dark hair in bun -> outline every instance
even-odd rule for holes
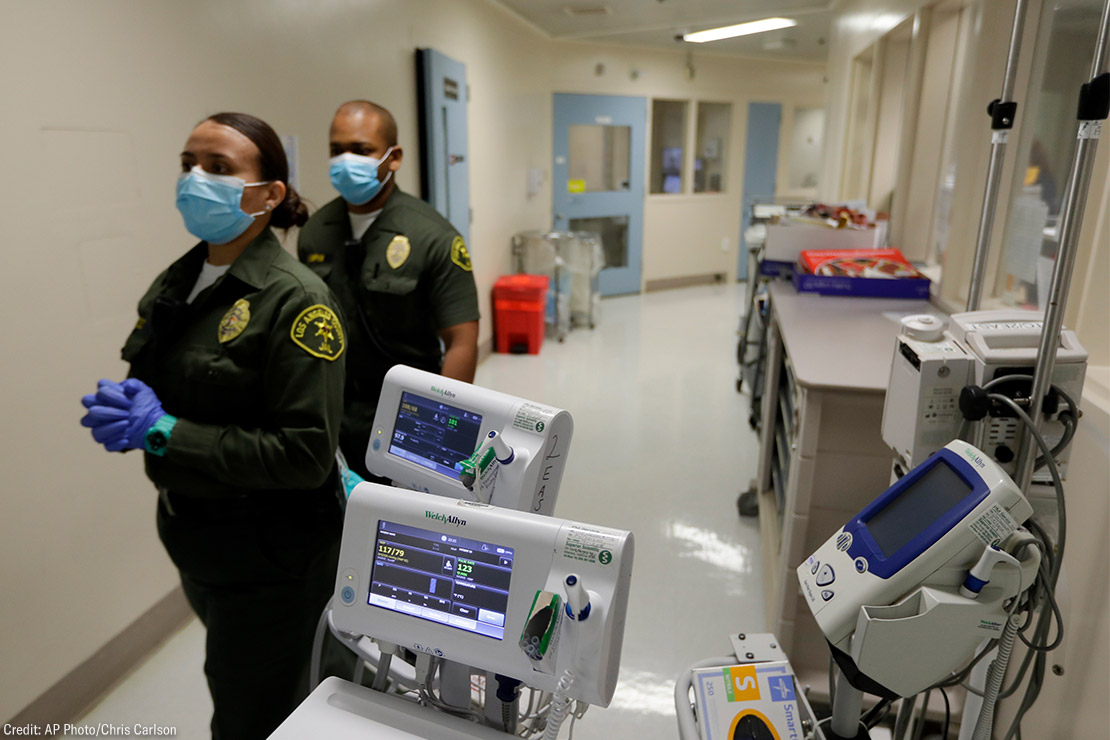
[[[270,224],[278,228],[287,229],[293,226],[301,226],[308,220],[308,209],[296,191],[288,182],[289,170],[287,158],[279,137],[269,125],[260,119],[249,114],[229,112],[221,112],[208,117],[207,120],[235,129],[253,142],[260,152],[260,167],[262,179],[268,181],[282,181],[286,186],[285,198],[272,211]]]

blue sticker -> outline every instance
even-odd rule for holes
[[[788,675],[782,676],[772,676],[768,677],[768,684],[773,702],[778,702],[795,701],[795,694],[793,681],[792,677]]]

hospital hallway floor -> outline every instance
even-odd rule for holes
[[[729,652],[728,634],[766,630],[757,519],[738,517],[736,499],[756,474],[757,438],[748,425],[749,396],[736,392],[736,341],[745,288],[742,284],[717,284],[603,300],[598,327],[574,329],[561,344],[549,338],[538,355],[492,355],[479,366],[475,383],[571,411],[575,428],[555,513],[558,517],[633,531],[635,538],[635,557],[618,686],[609,708],[592,707],[574,727],[575,740],[623,740],[677,737],[673,695],[675,677],[692,662]],[[84,718],[84,722],[153,722],[177,726],[179,738],[206,738],[211,706],[203,675],[204,631],[194,619],[118,685]]]

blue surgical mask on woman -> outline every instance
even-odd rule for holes
[[[329,173],[332,184],[345,200],[354,205],[362,205],[367,203],[379,193],[381,188],[392,176],[391,170],[383,181],[379,181],[378,176],[379,167],[389,156],[395,147],[390,147],[381,158],[377,158],[349,153],[341,154],[329,160],[330,166]]]
[[[245,213],[240,206],[244,188],[270,184],[272,181],[249,183],[238,177],[210,174],[196,165],[188,172],[181,173],[178,180],[176,204],[183,217],[187,230],[196,237],[211,244],[225,244],[243,234],[251,225],[256,217],[267,212],[269,208],[254,214]]]

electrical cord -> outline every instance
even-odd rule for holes
[[[882,698],[877,704],[864,714],[861,720],[866,727],[870,730],[883,721],[889,713],[892,703],[892,699]]]
[[[1058,580],[1066,543],[1066,511],[1062,481],[1052,451],[1025,411],[1009,397],[1001,394],[988,394],[988,398],[1001,403],[1013,410],[1023,422],[1043,454],[1055,487],[1059,521],[1057,540],[1054,547],[1049,546],[1045,548],[1053,553],[1052,563],[1047,570],[1047,581],[1044,585],[1046,599],[1048,592],[1054,592]],[[1032,661],[1032,669],[1026,689],[1009,729],[1002,740],[1011,740],[1020,734],[1021,722],[1038,697],[1043,684],[1046,666],[1046,652],[1031,650],[1026,653],[1019,676],[1023,675]],[[1033,644],[1049,644],[1046,639],[1052,621],[1059,612],[1050,608],[1042,609],[1034,631]],[[1060,394],[1073,409],[1074,401],[1066,394]],[[1060,623],[1058,638],[1064,629]]]
[[[483,721],[483,714],[477,710],[469,707],[454,706],[445,702],[442,698],[435,695],[433,685],[434,677],[442,665],[441,661],[436,660],[433,668],[429,671],[419,692],[421,699],[427,704],[446,713],[479,723]]]
[[[951,716],[951,707],[948,695],[944,688],[938,688],[944,701],[945,707],[945,718],[942,735],[942,740],[948,740]]]
[[[321,664],[325,634],[328,628],[329,618],[332,602],[330,598],[323,609],[319,618],[314,636],[310,661],[309,691],[314,690],[320,683]]]

